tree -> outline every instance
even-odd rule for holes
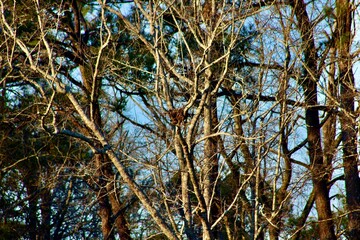
[[[337,28],[335,29],[336,33],[336,44],[338,59],[338,77],[337,81],[340,86],[340,106],[341,110],[339,116],[341,127],[341,135],[343,139],[343,155],[344,173],[346,192],[346,202],[349,213],[349,220],[348,233],[349,238],[358,238],[360,231],[360,215],[358,211],[360,206],[360,180],[358,170],[358,164],[357,137],[358,133],[356,121],[358,114],[355,110],[355,99],[356,93],[355,80],[353,72],[353,66],[351,50],[351,44],[353,40],[351,29],[354,7],[350,1],[336,1],[336,6]]]
[[[355,13],[355,6],[347,1],[204,1],[135,1],[73,1],[60,4],[52,1],[34,2],[23,5],[1,1],[1,35],[5,43],[1,48],[7,57],[4,64],[2,123],[19,127],[12,116],[31,116],[31,121],[24,122],[24,129],[30,129],[28,136],[41,146],[54,146],[48,149],[25,143],[30,151],[21,153],[15,160],[27,157],[31,171],[6,158],[5,170],[12,169],[1,181],[8,182],[20,179],[28,191],[25,195],[37,197],[27,203],[29,220],[8,218],[20,226],[27,225],[38,231],[36,208],[42,210],[42,227],[47,228],[47,237],[72,236],[70,231],[57,227],[67,216],[79,216],[79,210],[74,207],[84,195],[78,190],[86,188],[92,192],[84,201],[88,204],[96,199],[99,219],[95,219],[93,211],[86,212],[87,220],[81,223],[85,234],[91,234],[87,229],[100,223],[103,239],[159,238],[178,239],[292,239],[309,238],[309,234],[316,232],[320,239],[334,239],[348,236],[356,239],[358,231],[359,187],[356,122],[358,115],[355,109],[357,94],[352,60],[359,52],[352,52],[353,40],[351,26],[355,18],[346,13]],[[3,131],[4,152],[10,152],[21,138],[21,132],[9,142],[7,131]],[[44,176],[42,181],[54,182],[54,186],[43,191],[40,184],[34,184],[37,174]],[[36,165],[34,159],[50,159],[60,153],[53,166]],[[12,93],[18,91],[18,85],[31,90],[28,98],[21,99]],[[10,194],[22,191],[17,188],[11,190],[4,188],[7,197],[6,204],[14,198]],[[56,165],[64,167],[64,177],[55,174]],[[30,172],[33,177],[20,178],[16,171]],[[346,220],[349,224],[346,234],[341,231]],[[345,202],[341,202],[341,191],[345,191]],[[23,104],[10,106],[13,99]],[[30,135],[35,133],[43,137],[38,139]],[[28,231],[32,239],[37,233]],[[65,156],[74,160],[69,163]],[[344,179],[345,188],[340,186]]]
[[[52,66],[52,73],[60,77],[64,73],[64,78],[76,86],[82,85],[71,75],[75,68],[82,72],[83,82],[82,89],[85,93],[82,104],[91,105],[86,110],[101,128],[101,118],[98,105],[100,88],[96,87],[97,91],[92,91],[91,81],[93,76],[89,72],[92,66],[86,63],[88,57],[92,58],[91,54],[85,56],[85,50],[90,47],[96,48],[98,38],[96,30],[97,24],[95,20],[93,24],[93,30],[82,15],[92,11],[88,3],[80,4],[75,1],[70,4],[59,5],[55,2],[48,1],[41,6],[31,2],[27,5],[14,3],[11,8],[12,12],[6,9],[12,5],[2,5],[4,23],[3,28],[9,30],[11,34],[15,33],[21,37],[22,44],[19,48],[24,50],[28,47],[35,51],[23,53],[9,37],[10,35],[4,35],[5,50],[9,50],[8,60],[5,64],[4,80],[3,97],[7,98],[8,93],[19,84],[25,84],[25,87],[32,87],[31,91],[38,97],[31,103],[38,107],[34,112],[32,118],[38,117],[41,122],[40,126],[50,133],[55,132],[58,124],[70,128],[75,127],[73,123],[76,118],[69,107],[69,103],[64,97],[56,95],[52,83],[44,81],[37,76],[42,76],[35,71],[29,71],[19,66],[26,66],[26,54],[30,54],[30,63],[45,74],[47,68]],[[111,185],[107,184],[109,180],[114,184],[114,174],[104,158],[95,153],[94,159],[97,177],[85,179],[97,193],[102,221],[103,233],[105,237],[112,234],[112,220],[116,223],[122,237],[129,236],[124,214],[119,214],[118,211],[124,211],[118,198],[113,197],[114,193],[108,194],[106,187],[111,190]],[[30,229],[36,230],[36,208],[38,195],[35,183],[29,182],[27,187],[29,197],[35,195],[34,200],[29,203],[32,216],[29,222]],[[57,60],[59,55],[65,56],[64,63],[58,65],[59,69],[55,70],[52,56]],[[25,181],[37,181],[36,177],[39,173],[36,169],[31,176],[26,176]],[[55,35],[51,33],[55,25],[55,18],[59,24]],[[79,131],[86,134],[88,130],[77,124]],[[87,41],[89,34],[95,34],[90,45]],[[53,233],[55,238],[61,236],[56,228]],[[22,22],[18,23],[14,16],[22,18]],[[22,82],[16,79],[20,77],[28,80]],[[83,35],[80,36],[80,28],[85,29]],[[82,159],[83,164],[89,161],[88,158]],[[58,217],[64,218],[65,211]],[[43,196],[49,196],[51,189]],[[35,31],[40,37],[32,35]],[[40,42],[43,37],[45,41],[46,34],[46,42]],[[60,227],[62,222],[55,223]],[[4,103],[12,99],[10,96]],[[51,21],[45,21],[47,16]],[[49,125],[55,127],[49,130]],[[31,238],[36,239],[34,234]],[[17,13],[20,15],[11,15]],[[116,214],[116,218],[112,219]]]

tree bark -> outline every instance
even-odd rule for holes
[[[305,115],[308,139],[308,149],[311,166],[311,172],[315,194],[315,201],[317,210],[319,225],[319,238],[322,240],[334,240],[336,239],[330,203],[329,192],[327,185],[328,181],[328,174],[327,170],[332,166],[326,166],[324,159],[321,141],[319,113],[317,108],[313,108],[318,105],[317,94],[317,84],[319,77],[317,70],[317,63],[316,59],[317,55],[313,33],[312,25],[306,10],[306,3],[302,0],[295,0],[290,3],[293,8],[298,21],[298,27],[301,34],[303,55],[304,57],[303,75],[300,80],[300,84],[304,90],[305,102],[306,104]]]
[[[32,185],[32,180],[28,181],[25,181],[25,184],[27,191],[28,196],[34,196],[30,198],[29,197],[28,206],[27,225],[30,240],[36,240],[38,236],[37,227],[38,226],[37,221],[37,199],[38,201],[36,194],[37,187]]]
[[[125,213],[119,214],[118,213],[121,209],[121,204],[113,191],[114,189],[114,173],[111,167],[111,162],[107,156],[101,153],[96,153],[93,158],[96,168],[96,183],[100,188],[97,194],[97,198],[99,205],[99,215],[101,219],[102,225],[101,227],[104,239],[113,239],[114,235],[113,226],[115,225],[121,238],[125,240],[131,239],[130,235],[130,231],[125,217]],[[84,88],[87,101],[86,112],[90,120],[94,122],[98,129],[102,129],[103,125],[99,102],[99,98],[102,85],[101,78],[97,77],[94,72],[99,71],[99,69],[94,70],[94,66],[90,65],[91,61],[89,60],[89,65],[85,64],[79,65]],[[73,45],[77,47],[77,54],[83,59],[87,58],[86,50],[87,51],[86,43],[81,37],[81,26],[83,17],[77,2],[73,0],[71,6],[74,16],[73,20],[74,24],[74,36],[78,36],[73,39]],[[111,218],[116,215],[117,215],[116,220]],[[101,144],[95,147],[97,148],[101,148]],[[86,128],[84,132],[88,131]]]
[[[246,174],[250,175],[256,166],[255,161],[245,140],[246,138],[243,128],[243,121],[241,113],[241,105],[239,101],[236,96],[231,96],[231,103],[232,103],[235,133],[238,137],[238,144],[240,144],[240,150],[243,156],[245,163],[245,168],[244,170]],[[262,232],[260,235],[258,232],[259,227],[255,217],[258,211],[256,208],[254,199],[256,198],[256,188],[257,186],[255,177],[252,177],[249,182],[250,187],[251,191],[251,203],[250,201],[251,206],[247,209],[250,216],[251,222],[249,233],[250,237],[254,239],[257,234],[260,236],[256,239],[262,239]],[[238,182],[238,179],[234,179],[235,182]],[[234,176],[238,177],[238,173]],[[238,227],[241,228],[241,226]]]
[[[108,172],[107,177],[108,181],[112,181],[107,183],[107,188],[108,198],[111,206],[112,212],[112,214],[111,218],[115,218],[113,220],[115,225],[117,229],[121,240],[128,240],[132,239],[130,234],[131,234],[130,230],[128,226],[128,222],[125,214],[126,208],[123,207],[123,203],[119,199],[115,190],[116,189],[115,182],[113,181],[114,177],[114,174],[111,168],[111,163],[108,159],[107,161],[107,165],[106,167]]]
[[[103,167],[104,162],[102,159],[105,157],[100,154],[96,154],[94,157],[94,161],[97,163],[95,165],[97,169],[96,177],[97,175],[97,183],[100,188],[98,193],[97,194],[97,199],[99,206],[99,215],[101,219],[101,228],[104,240],[105,239],[113,239],[112,224],[113,226],[111,219],[112,212],[111,207],[109,200],[108,193],[106,188],[107,180],[105,180],[106,177],[103,172],[104,166]]]
[[[42,220],[41,227],[41,235],[40,239],[45,240],[51,239],[50,228],[51,230],[51,207],[52,197],[51,192],[49,188],[44,188],[46,189],[43,189],[40,196],[41,200],[41,205],[40,207]],[[47,176],[51,175],[50,174],[49,175],[47,171]]]
[[[191,210],[191,205],[189,193],[189,174],[188,169],[186,165],[186,159],[185,161],[183,150],[181,146],[181,137],[178,132],[177,134],[175,131],[175,146],[176,155],[177,155],[180,166],[181,184],[181,189],[182,209],[184,217],[185,233],[189,239],[195,239],[195,237],[193,231],[193,222]]]
[[[29,240],[37,240],[39,236],[38,235],[38,217],[37,219],[38,201],[39,197],[38,192],[39,188],[38,183],[38,167],[37,163],[34,158],[28,158],[26,164],[27,165],[22,166],[21,171],[24,180],[23,181],[26,191],[28,199],[28,207],[26,217],[26,223],[29,236]],[[22,144],[24,144],[23,149],[24,149],[23,156],[29,156],[30,154],[29,148],[31,147],[30,132],[24,128],[23,135]]]
[[[354,77],[352,69],[352,58],[350,52],[352,37],[351,29],[353,9],[350,0],[337,0],[336,4],[337,18],[337,41],[339,70],[341,109],[342,110],[340,116],[343,146],[343,159],[345,180],[347,209],[349,213],[348,216],[348,234],[350,239],[359,239],[360,233],[360,180],[358,170],[357,135],[357,124],[356,120],[357,116],[355,112],[355,97],[356,93]]]
[[[219,193],[218,188],[216,184],[216,180],[218,176],[218,148],[217,137],[209,137],[216,131],[217,121],[218,123],[217,116],[216,99],[209,94],[204,110],[204,137],[208,137],[205,142],[204,147],[204,166],[202,170],[204,178],[203,182],[204,184],[204,197],[208,211],[208,220],[210,224],[219,217],[219,211],[218,207]],[[215,238],[219,240],[219,228],[212,231]],[[209,90],[212,91],[213,89]]]

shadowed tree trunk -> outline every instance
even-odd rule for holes
[[[99,192],[96,194],[99,205],[99,215],[101,218],[102,225],[101,227],[104,239],[114,239],[114,227],[115,225],[122,240],[126,240],[130,239],[130,232],[124,213],[117,216],[116,219],[112,219],[113,216],[117,215],[121,208],[121,204],[115,195],[114,188],[115,190],[114,174],[111,162],[107,156],[101,153],[95,153],[93,160],[95,162],[96,170],[96,179],[95,181],[99,188]],[[74,15],[73,18],[73,32],[75,37],[72,40],[78,54],[82,59],[86,59],[89,61],[82,61],[79,66],[82,80],[86,95],[86,112],[88,116],[93,122],[98,129],[103,129],[104,125],[102,119],[99,100],[102,87],[102,78],[101,78],[95,74],[99,69],[94,70],[93,62],[89,59],[87,41],[81,34],[82,24],[87,28],[86,23],[82,14],[81,8],[78,2],[72,0],[71,7]],[[100,149],[101,145],[97,144],[94,149]],[[88,134],[86,129],[83,131]]]
[[[348,234],[350,239],[359,239],[360,235],[360,181],[358,169],[357,134],[357,121],[356,121],[358,113],[355,112],[355,99],[356,93],[354,76],[352,68],[352,57],[350,53],[350,49],[352,41],[352,34],[351,29],[353,12],[354,10],[350,0],[337,0],[336,4],[337,20],[337,41],[339,69],[339,73],[341,108],[340,120],[341,124],[341,130],[343,145],[343,158],[346,194],[346,201],[348,213]]]
[[[308,140],[308,149],[311,167],[311,172],[315,196],[316,209],[317,209],[319,225],[319,238],[322,240],[334,240],[336,239],[330,204],[328,185],[328,167],[324,160],[320,130],[321,129],[318,109],[314,107],[318,105],[318,101],[317,97],[318,93],[317,86],[319,78],[319,75],[317,67],[317,53],[310,20],[306,8],[306,3],[302,0],[296,0],[291,2],[293,8],[298,21],[298,25],[301,35],[304,63],[302,77],[299,81],[304,91],[305,102],[306,106],[305,115],[305,119],[307,128]]]
[[[51,207],[52,197],[51,192],[48,186],[45,186],[42,190],[40,195],[41,203],[40,209],[41,211],[41,217],[42,219],[40,231],[41,231],[41,240],[47,240],[51,238],[51,231],[50,233],[51,227]],[[45,175],[50,175],[47,171]]]

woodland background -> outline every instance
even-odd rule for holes
[[[0,239],[242,239],[293,239],[360,239],[359,130],[359,73],[356,67],[359,61],[359,3],[351,0],[237,0],[221,0],[107,1],[1,0],[0,8]]]

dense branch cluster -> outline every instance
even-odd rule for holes
[[[349,0],[291,1],[166,0],[132,1],[90,0],[54,1],[0,1],[0,239],[217,239],[240,240],[319,239],[323,240],[358,239],[360,235],[360,194],[358,130],[359,113],[356,109],[359,100],[357,66],[360,52],[357,47],[358,5]]]

